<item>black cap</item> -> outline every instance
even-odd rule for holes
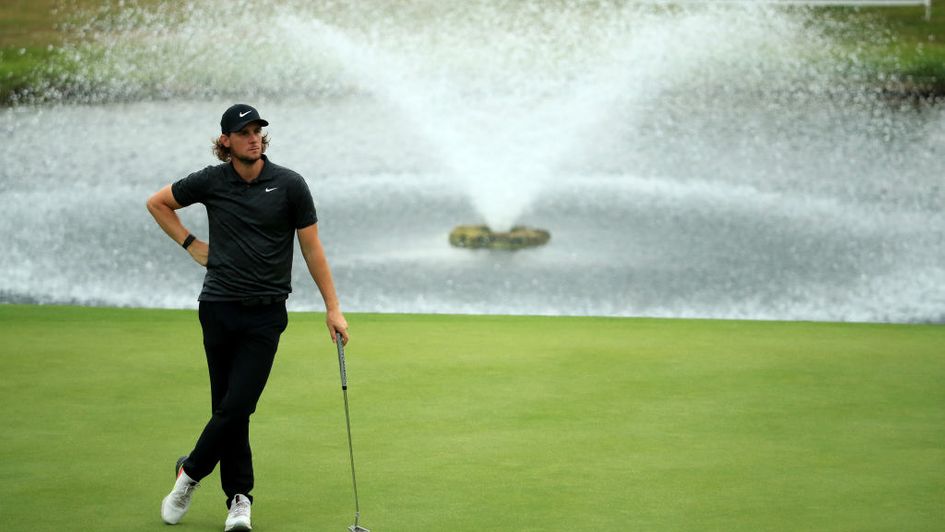
[[[251,106],[246,104],[234,104],[225,111],[221,119],[221,129],[223,134],[228,134],[234,132],[239,131],[248,124],[252,122],[260,122],[262,126],[268,126],[269,122],[261,118],[257,110]]]

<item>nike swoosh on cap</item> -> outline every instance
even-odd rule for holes
[[[252,112],[251,110],[245,112],[239,113],[239,117],[241,118]]]

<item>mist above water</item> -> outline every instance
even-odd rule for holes
[[[51,234],[37,239],[18,239],[1,265],[0,299],[189,307],[197,290],[177,284],[183,275],[199,286],[199,272],[175,258],[141,206],[147,193],[208,163],[207,145],[221,113],[232,101],[251,101],[271,123],[272,158],[305,174],[319,200],[320,223],[347,307],[353,310],[633,315],[911,321],[940,320],[945,313],[945,193],[940,186],[945,127],[941,108],[892,105],[867,84],[853,48],[836,46],[828,36],[845,29],[825,26],[806,11],[702,6],[679,8],[576,2],[325,2],[310,3],[208,2],[116,9],[76,21],[72,27],[84,44],[67,45],[60,54],[70,73],[56,85],[66,91],[36,90],[31,104],[2,112],[11,136],[0,177],[6,212],[0,216],[2,227],[36,226]],[[517,223],[547,227],[554,234],[549,248],[510,255],[453,250],[446,246],[446,232],[459,223],[487,223],[498,229]],[[117,223],[124,227],[107,258],[81,245],[84,236]],[[88,133],[61,146],[37,148],[46,138],[81,123]],[[70,198],[105,201],[114,202],[94,213],[72,209]],[[291,300],[300,308],[319,308],[308,289]],[[310,286],[297,263],[294,286]],[[62,269],[61,256],[84,258]],[[200,215],[187,222],[200,229]],[[78,264],[98,264],[93,273]]]
[[[587,150],[617,138],[629,138],[656,124],[640,115],[672,98],[678,106],[704,105],[726,94],[762,99],[787,108],[786,99],[839,95],[845,106],[850,98],[852,76],[848,62],[837,61],[829,42],[802,11],[790,15],[768,8],[659,8],[632,3],[621,6],[581,2],[496,2],[446,3],[429,1],[393,6],[383,2],[344,6],[334,2],[281,4],[262,7],[256,2],[207,2],[105,11],[74,29],[84,44],[67,47],[62,55],[70,65],[69,96],[92,102],[161,98],[226,97],[238,98],[285,97],[315,100],[361,94],[383,102],[404,128],[410,130],[448,179],[462,181],[482,221],[498,229],[508,229],[557,174],[577,162],[584,164]]]

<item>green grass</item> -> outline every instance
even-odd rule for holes
[[[348,364],[352,421],[364,524],[376,532],[416,531],[783,530],[941,530],[945,501],[945,334],[943,326],[630,319],[352,314]],[[0,427],[0,521],[5,532],[71,529],[104,531],[165,531],[157,507],[171,485],[173,460],[191,447],[209,412],[208,385],[195,312],[0,305]],[[254,531],[343,530],[354,518],[337,360],[319,314],[291,314],[269,384],[251,424],[257,477]],[[205,479],[180,530],[219,530],[225,515],[217,474]]]

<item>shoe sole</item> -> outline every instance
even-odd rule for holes
[[[251,526],[241,525],[243,524],[239,524],[233,526],[229,528],[225,528],[224,532],[247,532],[251,531]]]

